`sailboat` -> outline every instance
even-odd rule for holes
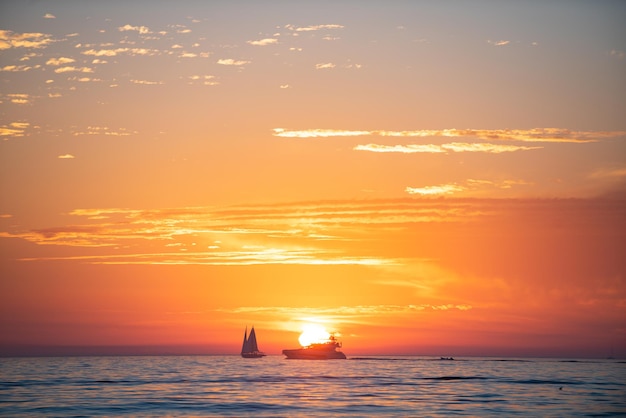
[[[249,335],[247,335],[247,326],[244,333],[244,337],[242,346],[241,355],[244,358],[260,358],[266,355],[263,352],[259,351],[255,332],[254,327],[252,327]]]

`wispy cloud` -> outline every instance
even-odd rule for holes
[[[494,46],[504,46],[510,44],[510,41],[506,40],[497,40],[499,41],[488,40],[487,43]]]
[[[302,27],[298,27],[293,25],[286,25],[285,28],[296,32],[305,32],[316,31],[326,29],[341,29],[345,27],[343,25],[335,24],[321,24],[319,25],[314,25]]]
[[[88,73],[92,73],[95,71],[91,68],[87,67],[82,67],[67,66],[63,67],[55,68],[54,72],[57,73],[75,72]]]
[[[75,157],[74,155],[70,154],[62,154],[64,155],[60,155],[56,158],[63,159],[74,159]]]
[[[484,140],[513,141],[526,142],[547,142],[578,143],[595,142],[602,139],[626,136],[626,131],[577,131],[561,128],[510,129],[498,129],[494,130],[480,129],[452,129],[430,130],[397,131],[381,130],[353,131],[326,129],[288,130],[281,128],[274,128],[274,136],[296,138],[336,137],[349,136],[372,136],[395,137],[441,137],[464,138],[474,138]]]
[[[365,136],[370,135],[370,131],[359,131],[337,130],[312,129],[308,130],[294,131],[287,130],[280,128],[273,129],[274,135],[279,137],[294,138],[307,138],[330,137],[353,136]]]
[[[11,103],[20,105],[23,104],[30,104],[32,100],[32,98],[29,94],[23,93],[10,93],[5,95]]]
[[[626,167],[614,167],[610,168],[603,168],[595,171],[591,173],[590,178],[598,179],[607,178],[622,178],[626,177]]]
[[[396,305],[383,304],[375,305],[332,306],[310,307],[272,306],[245,306],[233,308],[223,308],[216,310],[223,313],[257,315],[261,313],[264,317],[273,316],[277,320],[289,322],[294,321],[301,321],[308,322],[313,319],[320,322],[330,322],[351,323],[369,321],[370,318],[392,317],[414,315],[423,312],[446,311],[467,311],[473,309],[472,305],[464,304],[443,303],[445,304],[418,304]]]
[[[278,39],[272,38],[266,38],[259,40],[247,41],[248,44],[256,46],[264,46],[276,44],[278,43]]]
[[[0,137],[6,137],[5,139],[13,137],[21,137],[25,136],[25,131],[29,128],[30,124],[27,122],[14,122],[7,125],[0,126]]]
[[[130,82],[134,84],[143,85],[161,85],[165,83],[162,81],[141,80],[137,79],[131,79]]]
[[[80,52],[85,55],[98,56],[106,56],[110,57],[112,56],[116,56],[121,53],[129,51],[129,48],[118,48],[114,49],[101,49],[99,50],[91,49]]]
[[[372,144],[360,145],[355,146],[353,150],[386,153],[437,153],[460,152],[474,152],[497,153],[520,151],[539,149],[544,148],[539,146],[530,147],[526,146],[505,145],[501,145],[486,143],[449,143],[440,145],[430,144],[387,145]]]
[[[126,25],[119,27],[118,28],[119,31],[135,31],[141,34],[148,34],[152,33],[148,27],[144,26],[134,26],[127,24]]]
[[[436,185],[421,187],[406,187],[405,191],[410,195],[431,196],[451,195],[459,192],[474,191],[500,189],[510,189],[516,186],[525,186],[532,185],[532,183],[524,180],[505,180],[499,181],[475,179],[468,179],[460,184],[456,182],[445,184]]]
[[[0,71],[7,72],[24,72],[32,70],[41,68],[41,66],[39,65],[30,66],[28,65],[8,65],[1,68],[0,67]]]
[[[250,63],[250,61],[242,60],[236,60],[232,59],[228,58],[230,59],[219,59],[216,64],[231,66],[241,66],[246,65]]]
[[[76,61],[72,58],[64,57],[60,57],[58,58],[50,58],[46,63],[46,65],[57,66],[71,63]]]
[[[57,17],[49,13],[47,13],[43,16],[45,20],[46,19],[54,19]]]
[[[315,68],[319,70],[320,69],[331,69],[336,67],[336,65],[332,63],[317,63],[319,64],[315,64]]]
[[[0,30],[0,50],[15,48],[43,48],[45,47],[54,41],[50,35],[41,33],[17,33],[7,30]]]
[[[111,209],[77,209],[68,214],[77,222],[71,225],[0,234],[4,237],[20,238],[41,245],[46,245],[94,248],[118,248],[114,253],[105,250],[88,256],[80,256],[81,260],[92,263],[139,264],[201,264],[224,265],[276,264],[345,265],[394,265],[400,261],[392,257],[377,256],[361,248],[362,237],[376,224],[376,231],[395,230],[401,224],[469,221],[477,214],[466,202],[448,203],[443,207],[434,203],[400,199],[356,202],[309,202],[278,205],[243,206],[220,209],[200,208],[188,208],[153,210]]]
[[[108,127],[90,126],[84,130],[76,131],[71,134],[75,136],[88,135],[93,135],[116,136],[128,136],[132,135],[137,134],[137,131],[132,131],[125,128],[112,129]]]
[[[189,84],[199,83],[203,85],[212,86],[219,85],[219,81],[216,81],[216,77],[212,75],[202,75],[204,76],[196,75],[192,75],[194,76],[189,76],[188,79],[190,80]]]
[[[419,188],[410,187],[406,187],[405,191],[410,194],[416,194],[425,196],[436,195],[443,195],[452,194],[456,192],[465,190],[465,188],[454,183],[448,184],[432,186],[428,186]]]

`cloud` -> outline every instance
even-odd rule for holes
[[[336,65],[332,63],[317,63],[319,64],[315,64],[315,68],[319,70],[320,69],[331,69],[336,67]]]
[[[125,128],[121,128],[114,130],[108,127],[90,126],[84,130],[80,131],[76,131],[72,133],[73,136],[90,135],[118,136],[127,136],[134,135],[138,133],[137,131],[131,131]]]
[[[385,316],[413,315],[421,312],[430,311],[445,311],[452,310],[467,311],[473,308],[471,305],[446,303],[448,304],[418,304],[396,305],[383,304],[375,305],[367,305],[304,307],[278,306],[245,306],[233,308],[221,308],[216,311],[234,314],[255,314],[272,315],[284,321],[307,321],[313,317],[323,322],[326,321],[330,322],[341,321],[342,323],[355,322],[359,322],[366,318],[378,318]]]
[[[57,66],[70,63],[75,62],[75,60],[71,58],[63,57],[59,57],[61,58],[50,58],[46,63],[46,65]]]
[[[56,158],[63,159],[74,159],[75,157],[74,155],[70,154],[63,154],[65,155],[60,155]]]
[[[531,142],[580,143],[598,142],[599,140],[626,136],[626,131],[576,131],[568,129],[558,128],[512,129],[496,129],[492,130],[482,129],[452,129],[430,130],[396,131],[380,130],[358,131],[351,131],[327,129],[315,129],[292,131],[277,127],[274,131],[274,136],[287,137],[297,137],[304,138],[356,136],[352,134],[346,136],[345,132],[358,132],[358,136],[408,137],[437,137],[474,138],[484,140]]]
[[[504,46],[509,44],[511,42],[507,40],[502,40],[496,41],[488,40],[487,42],[492,45],[495,46]]]
[[[21,93],[9,93],[11,94],[6,94],[6,96],[10,101],[11,103],[16,104],[27,104],[31,103],[31,97],[29,94]]]
[[[43,17],[46,19],[54,19],[57,17],[49,13],[46,13]]]
[[[256,46],[263,46],[272,45],[278,43],[278,40],[274,38],[266,38],[264,39],[252,41],[247,41],[248,44]]]
[[[7,66],[0,68],[0,71],[7,72],[24,72],[39,68],[42,66],[38,65],[33,66],[21,65],[7,65]]]
[[[68,66],[64,67],[60,67],[55,69],[54,72],[57,73],[74,72],[89,73],[93,73],[93,69],[92,69],[88,67],[81,67]]]
[[[127,24],[126,25],[119,27],[118,28],[119,31],[135,31],[139,33],[140,34],[148,34],[152,33],[148,27],[144,26],[134,26]]]
[[[280,128],[273,128],[274,136],[292,138],[309,138],[326,137],[349,136],[364,136],[369,134],[369,131],[349,131],[345,130],[341,131],[333,130],[315,129],[299,131],[290,131]]]
[[[100,56],[116,56],[120,53],[129,51],[129,48],[118,48],[116,49],[103,49],[99,50],[91,49],[84,51],[80,52],[85,55]]]
[[[626,177],[626,167],[616,167],[614,168],[606,168],[600,169],[591,173],[589,177],[593,179],[617,178]]]
[[[297,27],[293,25],[286,25],[285,28],[296,32],[303,32],[316,31],[324,29],[341,29],[345,27],[343,25],[335,24],[322,24],[320,25],[315,25],[303,27]]]
[[[361,246],[363,236],[376,225],[376,231],[395,230],[401,224],[452,222],[459,221],[468,222],[477,214],[465,203],[450,203],[445,207],[435,207],[432,203],[401,199],[395,200],[327,202],[323,201],[273,205],[243,206],[224,208],[180,208],[156,210],[111,209],[76,209],[69,214],[74,221],[69,225],[17,232],[0,233],[3,237],[19,238],[41,245],[100,248],[114,247],[121,249],[113,253],[103,252],[84,257],[71,257],[92,263],[135,264],[200,264],[223,265],[279,264],[336,265],[361,265],[378,266],[398,264],[399,260],[393,257],[372,254]],[[220,241],[219,248],[215,248],[215,241]]]
[[[465,190],[465,188],[454,183],[449,184],[440,185],[432,186],[428,186],[420,188],[406,187],[405,191],[410,194],[418,194],[423,196],[438,195],[443,195],[452,194],[456,192]]]
[[[21,137],[25,136],[25,132],[29,127],[31,125],[27,122],[14,122],[7,125],[0,126],[0,137]]]
[[[623,59],[626,55],[624,51],[622,50],[618,50],[614,49],[609,52],[609,55],[618,59]]]
[[[15,48],[43,48],[54,41],[51,37],[51,35],[40,33],[17,33],[7,30],[0,30],[0,50]]]
[[[216,78],[216,77],[212,75],[202,75],[204,76],[196,75],[195,75],[187,77],[191,80],[188,84],[193,84],[197,82],[203,85],[212,86],[219,85],[220,83],[214,79]]]
[[[469,179],[464,182],[465,184],[452,183],[430,186],[415,188],[417,187],[406,187],[405,191],[409,194],[415,194],[423,196],[444,195],[450,195],[458,192],[473,191],[487,188],[510,189],[514,186],[525,185],[530,185],[533,183],[521,180],[511,180],[497,181],[487,180]]]
[[[418,144],[400,145],[392,145],[367,144],[363,145],[357,145],[352,149],[359,151],[366,151],[384,153],[444,153],[447,151],[442,146],[430,144],[416,145]]]
[[[145,80],[131,79],[130,82],[134,84],[147,85],[161,85],[165,83],[162,81],[153,81]]]
[[[440,145],[430,144],[388,145],[370,144],[354,146],[354,150],[387,153],[437,153],[460,152],[476,152],[497,153],[510,152],[526,150],[540,149],[544,147],[534,147],[507,145],[499,145],[487,143],[449,143]]]
[[[250,63],[250,61],[241,60],[225,59],[219,59],[216,64],[231,66],[242,66]]]

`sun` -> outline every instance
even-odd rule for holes
[[[308,324],[304,324],[302,328],[303,331],[299,337],[299,343],[304,347],[309,346],[310,344],[323,342],[329,339],[330,335],[322,325],[314,323],[310,323]]]

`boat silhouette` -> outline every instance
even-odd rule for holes
[[[266,356],[263,352],[259,351],[254,326],[251,329],[249,336],[247,334],[247,326],[244,333],[244,337],[242,346],[241,355],[244,358],[260,358]]]
[[[341,351],[339,350],[342,346],[342,345],[332,334],[327,341],[316,343],[297,349],[285,349],[281,352],[289,359],[321,360],[330,359],[346,359],[346,355]]]

